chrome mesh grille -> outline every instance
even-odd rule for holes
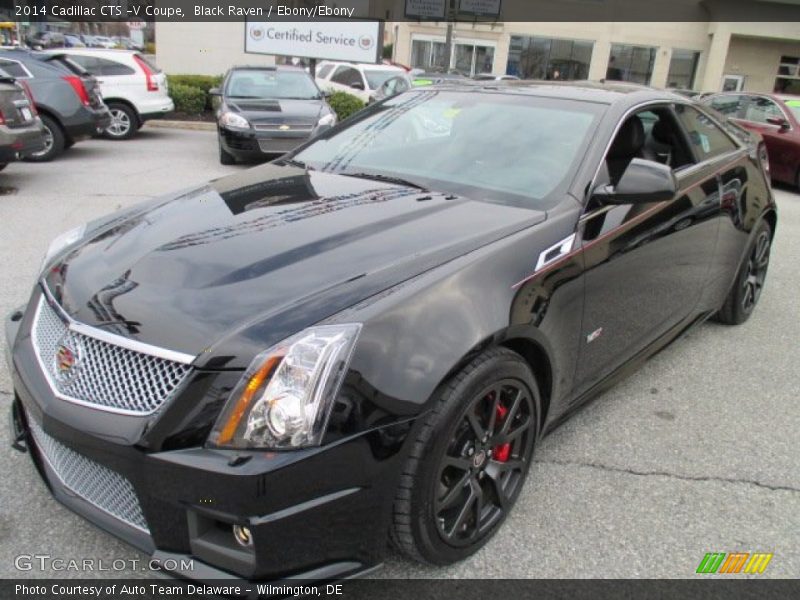
[[[74,451],[44,432],[33,419],[28,419],[33,438],[43,457],[64,485],[73,492],[88,502],[112,516],[142,531],[149,532],[136,492],[128,479],[116,472]]]
[[[43,297],[39,303],[33,324],[33,342],[36,353],[52,387],[62,398],[117,412],[140,414],[150,414],[162,405],[191,372],[189,365],[124,348],[71,330]],[[67,374],[57,366],[57,355],[61,346],[68,348],[75,358],[74,365]]]

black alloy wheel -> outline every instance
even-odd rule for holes
[[[453,546],[471,545],[484,536],[501,520],[517,495],[527,467],[527,461],[533,442],[532,422],[535,417],[532,395],[521,382],[511,379],[503,379],[482,390],[469,404],[460,422],[451,436],[448,446],[440,462],[440,473],[434,499],[435,515],[440,534],[445,542]]]
[[[539,431],[541,404],[538,386],[529,366],[521,356],[506,348],[493,348],[473,359],[439,391],[429,410],[416,424],[411,434],[409,455],[396,492],[390,536],[392,543],[410,558],[429,564],[446,565],[466,558],[485,545],[511,511],[525,481]]]
[[[771,243],[769,232],[765,231],[761,231],[758,235],[746,265],[746,274],[742,282],[743,289],[742,296],[742,310],[748,313],[752,312],[760,297],[764,284],[769,264],[769,260]]]
[[[769,264],[772,242],[772,230],[770,224],[763,219],[756,228],[747,251],[745,260],[740,268],[733,286],[728,295],[722,307],[715,317],[719,322],[734,325],[743,323],[750,317],[761,297],[765,283]]]

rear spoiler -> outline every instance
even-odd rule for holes
[[[67,69],[74,74],[83,77],[88,77],[92,74],[89,72],[80,65],[71,59],[69,55],[65,53],[34,53],[36,58],[45,62],[56,62]]]

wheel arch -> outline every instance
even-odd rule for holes
[[[553,394],[554,370],[550,354],[547,349],[546,341],[538,330],[523,335],[511,329],[495,333],[474,346],[466,353],[449,369],[444,377],[438,384],[432,398],[455,376],[474,359],[483,352],[496,347],[505,348],[519,354],[529,367],[533,374],[539,389],[541,404],[540,408],[539,429],[543,433],[549,411]]]
[[[107,98],[103,98],[103,102],[107,105],[114,104],[121,104],[125,105],[132,110],[135,116],[137,121],[138,127],[141,127],[143,123],[141,116],[135,105],[130,101],[124,98],[118,97],[111,97]]]
[[[770,226],[771,230],[771,239],[774,239],[775,234],[777,225],[777,212],[773,208],[769,208],[762,216],[761,218],[767,222]]]
[[[36,110],[39,115],[44,115],[48,117],[54,121],[61,129],[62,133],[64,134],[65,138],[69,138],[66,132],[64,125],[61,120],[54,111],[47,106],[36,104]]]
[[[540,431],[544,427],[549,411],[553,388],[553,371],[550,357],[543,346],[530,338],[517,337],[504,340],[499,345],[515,352],[523,358],[533,373],[539,388],[541,400]]]

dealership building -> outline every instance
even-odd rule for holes
[[[392,11],[384,11],[381,15],[371,14],[368,2],[362,2],[365,8],[360,16],[385,19],[384,43],[391,44],[392,59],[399,63],[426,70],[454,69],[467,75],[484,73],[507,74],[536,79],[618,79],[659,87],[689,88],[704,91],[735,90],[800,93],[800,23],[795,21],[757,22],[541,22],[476,20],[455,22],[452,34],[452,50],[449,62],[446,57],[446,23],[432,20],[391,21]],[[156,29],[157,61],[167,73],[221,74],[233,64],[274,64],[275,56],[245,53],[246,25],[242,22],[159,22]],[[404,15],[402,5],[397,14]]]
[[[536,79],[618,79],[659,87],[674,87],[710,91],[726,89],[768,92],[775,90],[800,93],[800,23],[618,22],[507,22],[503,23],[457,23],[454,29],[450,68],[472,75],[482,73],[507,74]],[[398,62],[425,69],[444,67],[446,26],[442,24],[422,22],[401,22],[392,25],[394,59]]]

